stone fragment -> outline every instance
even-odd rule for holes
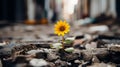
[[[15,56],[17,57],[13,58],[13,63],[17,64],[20,63],[27,63],[27,60],[25,56]]]
[[[88,34],[85,34],[84,37],[84,39],[91,40],[92,39],[92,35]]]
[[[43,52],[39,52],[37,53],[36,54],[36,58],[40,58],[38,59],[42,58],[40,59],[46,59],[47,57],[47,53]]]
[[[0,43],[0,46],[4,46],[7,45],[6,42],[2,42],[4,43]]]
[[[0,58],[3,58],[11,56],[12,52],[10,48],[2,48],[4,49],[0,49]]]
[[[85,47],[87,50],[92,49],[98,48],[97,47],[97,43],[95,42],[91,42],[90,44],[86,44]]]
[[[34,59],[36,58],[32,59],[29,63],[31,63],[29,64],[35,67],[41,67],[49,65],[48,64],[48,62],[46,60],[42,59]]]
[[[110,52],[111,51],[120,52],[120,45],[112,45],[110,46],[109,47]]]
[[[76,39],[78,40],[74,40],[74,44],[72,45],[81,44],[85,41],[81,39]]]
[[[53,62],[49,62],[48,65],[50,67],[56,67],[54,63]]]
[[[58,56],[54,53],[51,54],[50,52],[47,56],[47,60],[49,61],[53,61],[59,58],[59,56]]]
[[[79,67],[87,67],[93,63],[91,61],[87,61],[85,62],[81,62],[83,63],[78,66]]]
[[[100,63],[95,63],[89,66],[87,67],[116,67],[116,66],[112,64]]]
[[[36,49],[38,50],[31,50],[25,53],[30,54],[35,54],[39,52],[43,52],[43,50],[42,50]]]
[[[94,63],[99,63],[100,62],[98,58],[95,56],[93,56],[92,61]]]
[[[59,59],[55,61],[55,63],[56,67],[68,67],[67,62],[63,61],[62,61]]]
[[[79,58],[79,54],[73,53],[69,53],[62,49],[60,51],[59,49],[60,59],[66,61],[71,61],[76,59]]]
[[[82,62],[79,60],[74,60],[74,64],[75,63],[81,64]]]
[[[83,60],[88,61],[92,59],[93,55],[92,56],[92,51],[87,50],[83,50],[85,51],[82,51]]]

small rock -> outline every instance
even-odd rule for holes
[[[0,58],[8,57],[11,56],[12,52],[10,48],[2,48],[4,49],[0,49]]]
[[[53,54],[49,53],[47,56],[47,58],[49,61],[53,61],[59,58],[59,56],[55,55],[57,54],[51,53]]]
[[[74,49],[73,53],[76,54],[80,55],[78,56],[81,57],[81,51],[78,49]]]
[[[93,56],[92,61],[94,63],[99,63],[100,62],[98,58],[95,56]]]
[[[0,43],[0,46],[4,46],[7,45],[6,42],[2,42],[4,43]]]
[[[83,50],[82,52],[82,56],[85,61],[87,61],[91,60],[94,55],[98,57],[100,61],[103,60],[107,60],[109,58],[108,53],[109,55],[109,50],[108,52],[107,48],[96,48],[98,49],[90,50]]]
[[[50,61],[48,66],[51,67],[56,67],[54,63],[51,62]]]
[[[92,39],[92,36],[89,34],[85,34],[84,37],[85,39],[90,40]]]
[[[89,50],[89,49],[93,49],[97,48],[97,43],[95,42],[91,42],[91,44],[87,44],[86,43],[85,48]]]
[[[37,67],[47,66],[48,64],[48,62],[43,59],[34,59],[36,58],[32,59],[29,63],[30,63],[30,65]]]
[[[93,55],[92,56],[92,51],[91,51],[86,50],[82,51],[83,60],[88,61],[92,59]]]
[[[79,54],[73,53],[69,53],[62,49],[60,50],[59,51],[59,52],[61,60],[67,61],[71,61],[76,59],[79,58]]]
[[[62,61],[59,59],[55,61],[55,63],[56,67],[68,67],[67,62],[63,61]]]
[[[103,63],[95,63],[90,66],[87,67],[117,67],[114,65]]]
[[[39,52],[43,52],[43,50],[31,50],[26,53],[28,54],[35,54]]]
[[[98,48],[93,51],[94,56],[95,54],[97,58],[99,58],[100,61],[103,61],[108,62],[110,59],[109,52],[107,48]]]
[[[81,44],[85,41],[81,39],[76,39],[78,40],[74,40],[74,44],[72,45]]]
[[[36,53],[36,58],[41,58],[46,59],[47,57],[47,53],[43,52],[40,52]]]
[[[65,58],[67,62],[68,61],[71,61],[76,59],[80,57],[79,56],[78,54],[72,54],[74,53],[70,54],[67,54]]]
[[[81,64],[82,62],[78,60],[75,60],[74,63],[76,63]]]
[[[111,51],[120,52],[120,45],[112,45],[110,46],[109,47],[110,52]]]
[[[88,61],[84,62],[83,64],[83,61],[81,65],[78,66],[80,67],[86,67],[92,64],[92,62],[91,61]]]
[[[41,48],[39,47],[46,48],[50,48],[50,44],[48,43],[42,43],[40,44],[36,44],[36,47]]]
[[[27,63],[28,62],[26,57],[24,56],[17,56],[13,61],[13,63],[17,64],[18,63]]]

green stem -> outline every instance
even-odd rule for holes
[[[62,46],[64,50],[64,40],[65,40],[63,35],[62,38]]]

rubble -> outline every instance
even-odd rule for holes
[[[50,67],[119,67],[120,65],[120,44],[119,46],[120,37],[118,36],[114,36],[114,33],[110,34],[109,36],[109,31],[108,26],[103,26],[104,28],[104,30],[100,29],[95,29],[96,27],[95,27],[88,29],[82,29],[82,27],[77,29],[72,29],[73,33],[67,35],[64,44],[65,48],[63,49],[55,49],[61,47],[61,44],[57,42],[59,42],[60,41],[58,36],[57,38],[53,33],[50,33],[54,31],[46,31],[45,29],[49,30],[50,27],[46,26],[45,27],[41,26],[36,26],[36,28],[31,27],[30,29],[26,27],[23,28],[23,30],[20,26],[16,28],[18,29],[13,29],[14,33],[9,30],[8,27],[6,30],[8,31],[2,30],[3,31],[8,33],[4,34],[7,36],[5,37],[1,37],[0,39],[2,40],[6,39],[10,39],[10,43],[7,45],[3,46],[4,43],[0,43],[3,45],[0,45],[0,55],[1,63],[3,66],[8,65],[6,66],[11,66],[9,65],[16,67],[22,66],[29,67],[36,66],[41,67],[39,66]],[[108,34],[104,34],[104,35],[100,33],[99,34],[97,33],[96,35],[95,31],[103,32],[107,32]],[[92,33],[88,33],[90,29],[92,29]],[[51,45],[53,47],[55,48],[51,48]],[[24,33],[24,36],[21,34]],[[33,32],[32,34],[29,32]],[[101,27],[97,27],[98,28],[102,27],[100,26]],[[21,29],[20,30],[20,31],[17,30]],[[115,29],[117,30],[116,27]],[[1,34],[3,33],[2,31]],[[42,33],[45,32],[47,33]],[[36,35],[37,33],[37,37]],[[30,38],[29,36],[30,34]],[[74,33],[75,32],[77,33]],[[10,33],[12,34],[9,34]],[[73,37],[70,37],[71,36]]]
[[[37,67],[47,66],[48,64],[48,62],[43,59],[33,59],[29,62],[30,64],[31,65]]]
[[[120,45],[112,45],[110,46],[109,47],[110,52],[111,51],[120,52]]]

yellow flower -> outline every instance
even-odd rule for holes
[[[56,31],[54,33],[60,36],[62,35],[63,36],[70,31],[70,25],[65,21],[59,20],[61,21],[58,21],[55,25],[54,31]]]

